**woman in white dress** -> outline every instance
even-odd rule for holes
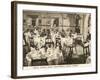
[[[56,62],[55,60],[56,64],[62,64],[64,60],[63,53],[62,55],[61,45],[58,43],[57,43],[55,48],[54,53],[56,57]]]
[[[46,45],[47,49],[47,56],[46,54],[47,58],[47,61],[49,65],[53,65],[55,63],[54,60],[55,60],[54,55],[54,46],[52,44],[51,46],[48,44]]]

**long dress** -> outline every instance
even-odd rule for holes
[[[63,63],[64,59],[62,52],[59,48],[58,46],[56,49],[55,47],[54,53],[56,60],[57,63],[55,64],[59,64]]]

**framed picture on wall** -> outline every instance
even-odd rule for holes
[[[97,6],[83,5],[62,4],[50,3],[27,2],[19,1],[14,1],[12,2],[11,3],[11,49],[11,77],[14,78],[18,78],[37,77],[58,76],[71,75],[88,74],[97,73]]]

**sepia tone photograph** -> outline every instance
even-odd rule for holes
[[[13,1],[11,7],[12,14],[11,23],[12,21],[11,28],[12,36],[11,41],[12,45],[11,62],[11,74],[13,78],[19,78],[40,77],[44,77],[57,76],[70,75],[91,74],[95,74],[98,72],[97,65],[97,56],[98,58],[97,51],[97,43],[98,45],[97,36],[97,21],[97,6],[76,5],[64,4],[41,3],[31,2],[27,2]]]
[[[23,65],[24,67],[33,66],[37,66],[62,65],[82,64],[90,64],[91,62],[91,14],[89,13],[84,13],[66,12],[59,12],[41,11],[23,10],[23,46]]]

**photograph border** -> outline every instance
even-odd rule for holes
[[[98,52],[97,54],[98,48],[98,44],[97,46],[98,42],[98,34],[97,29],[98,31],[98,24],[97,26],[98,22],[98,17],[97,19],[98,13],[98,7],[97,6],[83,5],[79,5],[65,4],[51,3],[46,3],[36,2],[32,2],[18,1],[12,1],[11,4],[11,77],[13,78],[17,78],[15,79],[20,78],[25,78],[40,77],[45,77],[56,76],[60,76],[73,75],[88,74],[94,74],[98,73],[98,64],[97,66],[98,62]],[[52,6],[67,7],[75,7],[79,8],[77,7],[86,8],[92,8],[96,9],[96,21],[95,19],[96,23],[96,37],[95,35],[96,39],[96,44],[95,42],[96,46],[96,64],[95,62],[96,66],[96,70],[95,68],[96,71],[92,72],[83,72],[79,73],[81,72],[77,73],[69,73],[57,74],[43,75],[39,75],[25,76],[17,76],[17,4],[24,4],[31,5],[29,4],[33,5],[31,4],[38,5],[43,5]]]

